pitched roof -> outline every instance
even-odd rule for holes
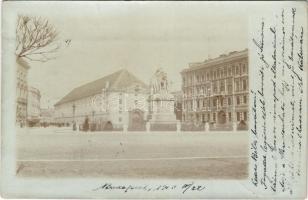
[[[102,92],[102,89],[107,87],[112,90],[127,88],[133,85],[138,84],[139,84],[141,88],[148,89],[147,85],[125,69],[118,71],[99,79],[81,86],[74,89],[65,96],[58,102],[55,105],[55,106],[68,102],[87,97],[98,94]]]

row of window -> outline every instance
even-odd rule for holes
[[[17,79],[23,81],[21,80],[26,80],[27,78],[27,72],[18,71],[17,74]]]
[[[25,89],[23,89],[17,88],[17,96],[20,97],[25,97],[26,98],[28,94],[28,91]]]
[[[226,92],[231,93],[233,92],[232,83],[228,83],[227,86],[224,81],[219,82],[213,82],[212,87],[212,91],[210,86],[199,86],[194,89],[196,89],[195,92],[196,94],[211,95],[211,93],[213,93],[215,94],[219,92]],[[248,89],[247,84],[247,79],[243,79],[241,80],[235,80],[234,91],[237,92],[241,91],[245,91]],[[184,90],[184,97],[188,96],[192,96],[194,92],[194,90],[190,89],[186,89],[188,90]]]
[[[232,105],[232,97],[228,97],[226,98],[214,98],[210,100],[208,99],[203,99],[197,100],[195,101],[197,109],[213,106],[215,107],[218,105],[222,106],[220,107],[227,105],[229,106]],[[245,95],[241,96],[237,96],[235,97],[236,105],[242,105],[240,104],[246,105],[248,101],[247,96]],[[183,107],[190,108],[191,110],[193,109],[193,105],[192,101],[184,101],[187,103],[183,105],[185,106]],[[210,104],[211,102],[211,106]]]
[[[140,89],[138,84],[135,89],[134,98],[134,106],[137,107],[138,107],[138,104],[140,107],[140,103],[138,103],[138,93]],[[123,93],[121,93],[123,92],[119,93],[119,113],[122,113],[123,107]]]
[[[191,84],[196,81],[197,83],[215,79],[222,78],[235,75],[239,75],[244,74],[248,72],[246,63],[239,63],[238,65],[234,65],[227,67],[227,66],[206,72],[200,73],[202,74],[197,74],[196,76],[192,75],[184,75],[183,80],[184,85],[189,84]]]
[[[196,121],[209,122],[217,122],[217,118],[218,114],[216,113],[209,113],[205,114],[196,114]],[[237,121],[241,121],[242,120],[247,121],[248,117],[248,115],[246,111],[244,112],[236,112],[236,119]],[[228,117],[229,118],[225,118],[230,122],[232,122],[232,113],[230,112],[227,113]],[[183,116],[183,121],[188,120],[190,119],[186,119],[185,113]],[[192,116],[189,118],[191,119],[194,117]]]
[[[236,119],[237,121],[241,121],[242,120],[247,121],[247,112],[236,112]],[[232,122],[232,113],[230,112],[228,112],[228,121],[231,122]],[[216,122],[217,120],[216,113],[213,113],[213,121]],[[204,122],[205,117],[204,119],[205,115],[204,114],[201,116],[204,118],[202,118]],[[242,113],[242,117],[241,115]]]

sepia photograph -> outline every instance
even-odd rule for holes
[[[16,175],[29,177],[36,176],[50,177],[59,176],[103,176],[130,178],[186,178],[209,179],[243,179],[247,177],[248,153],[248,101],[249,97],[248,70],[247,28],[241,12],[231,17],[226,13],[217,14],[215,5],[202,8],[193,7],[186,10],[185,5],[174,8],[161,5],[153,6],[136,6],[133,10],[128,9],[123,12],[108,14],[102,13],[85,19],[81,16],[76,18],[52,16],[18,14],[16,26],[16,117],[17,137],[17,158]],[[221,26],[217,21],[228,21],[232,26]],[[206,26],[202,27],[195,17],[201,18]],[[155,14],[159,8],[160,14]],[[191,16],[192,11],[197,12]]]
[[[10,193],[26,197],[21,194],[35,194],[39,197],[50,198],[44,189],[32,191],[39,187],[57,187],[59,196],[75,194],[80,198],[89,197],[93,194],[109,194],[114,198],[111,194],[120,191],[128,198],[135,198],[139,191],[157,195],[146,197],[172,198],[174,194],[189,195],[185,197],[202,197],[220,198],[242,194],[248,198],[258,190],[275,192],[281,189],[282,195],[295,192],[293,183],[299,177],[306,162],[303,158],[306,147],[304,132],[307,126],[301,124],[306,118],[306,102],[304,65],[306,48],[303,44],[306,28],[305,21],[306,11],[300,8],[301,3],[281,2],[277,8],[274,3],[220,2],[74,2],[48,2],[4,2],[3,34],[4,50],[2,54],[4,64],[2,85],[6,81],[2,103],[3,112],[4,150],[3,158],[8,160],[1,171],[11,170],[15,181],[25,188]],[[68,187],[60,187],[58,180],[67,180]],[[3,187],[10,188],[10,182],[6,181]],[[30,188],[33,193],[27,193],[26,188]]]

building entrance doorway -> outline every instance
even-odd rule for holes
[[[129,112],[129,123],[128,130],[133,131],[144,131],[145,129],[144,112],[142,110],[138,109],[135,109]]]
[[[225,124],[226,122],[226,113],[223,111],[219,111],[218,116],[218,123],[221,124]]]

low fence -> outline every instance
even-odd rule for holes
[[[208,123],[210,124],[203,123],[197,124],[191,123],[187,123],[183,122],[179,124],[174,123],[172,124],[148,124],[148,128],[146,124],[146,123],[140,125],[135,127],[123,127],[123,125],[114,125],[110,122],[106,122],[102,123],[91,123],[87,125],[85,124],[81,124],[77,127],[73,126],[73,130],[85,131],[85,132],[89,131],[93,132],[98,131],[126,131],[130,132],[141,131],[172,131],[193,132],[216,131],[221,131],[248,130],[248,126],[246,123],[242,122],[238,123],[234,128],[232,124],[222,124]]]
[[[173,123],[175,124],[150,124],[150,131],[177,131],[177,124]]]

